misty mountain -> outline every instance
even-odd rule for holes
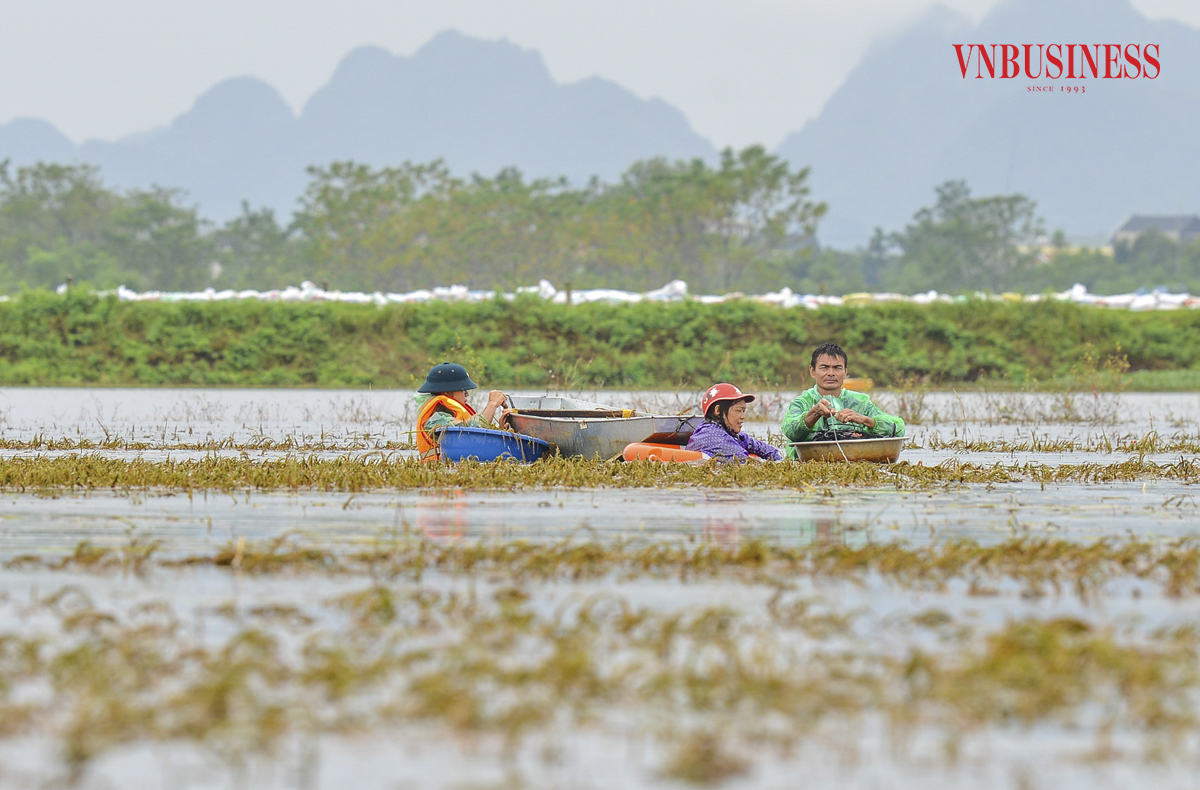
[[[0,161],[11,157],[15,166],[37,161],[65,162],[75,157],[76,153],[74,144],[51,124],[39,119],[18,118],[7,124],[0,124]]]
[[[116,142],[88,141],[80,146],[75,158],[101,166],[104,181],[127,188],[157,185],[186,190],[189,200],[199,204],[202,215],[222,221],[239,213],[242,200],[280,210],[285,220],[306,183],[305,162],[298,155],[298,122],[291,109],[274,88],[258,80],[244,77],[226,80],[203,94],[191,109],[162,130],[136,135]]]
[[[902,34],[873,47],[817,117],[783,142],[777,152],[796,164],[812,165],[813,194],[831,205],[819,231],[822,241],[833,246],[863,245],[876,225],[890,231],[904,226],[917,208],[934,202],[933,186],[953,177],[966,179],[975,195],[1021,192],[1037,200],[1050,228],[1062,228],[1074,236],[1100,241],[1131,213],[1197,213],[1200,208],[1200,49],[1200,31],[1175,22],[1148,21],[1125,0],[1005,0],[976,26],[964,17],[938,6]],[[1159,43],[1163,74],[1154,80],[1085,80],[974,79],[975,66],[964,80],[952,44]],[[1086,85],[1086,94],[1032,93],[1025,89],[1030,85]]]
[[[194,106],[167,126],[112,142],[88,141],[77,147],[45,121],[21,119],[0,126],[0,156],[18,165],[39,161],[83,161],[99,165],[107,183],[128,188],[156,185],[183,188],[206,216],[222,221],[238,214],[243,200],[289,214],[307,182],[306,167],[349,158],[379,167],[444,158],[455,173],[492,175],[511,165],[532,177],[568,177],[581,184],[594,175],[613,180],[634,161],[660,155],[672,158],[712,157],[715,149],[693,131],[682,113],[659,99],[643,100],[614,83],[595,77],[566,85],[555,83],[539,54],[505,41],[484,41],[445,31],[408,58],[374,47],[357,48],[342,60],[328,84],[316,91],[297,116],[273,87],[250,76],[223,81],[198,98]]]

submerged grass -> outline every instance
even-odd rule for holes
[[[734,544],[674,542],[634,543],[565,540],[551,543],[485,541],[442,543],[407,534],[380,542],[370,550],[345,552],[293,545],[284,538],[260,545],[235,543],[215,553],[162,561],[171,565],[236,566],[250,572],[327,570],[343,573],[369,573],[378,578],[402,577],[419,580],[428,572],[507,578],[514,582],[598,578],[614,575],[625,579],[643,577],[690,579],[736,576],[786,586],[803,577],[855,579],[873,574],[908,587],[940,588],[959,580],[974,590],[986,589],[982,585],[1004,579],[1019,581],[1028,592],[1038,595],[1069,589],[1086,600],[1107,582],[1122,576],[1159,584],[1170,597],[1200,594],[1200,543],[1184,540],[1167,542],[1102,540],[1087,544],[1058,539],[1018,539],[985,546],[971,540],[953,540],[921,548],[886,542],[855,547],[833,543],[788,546],[755,538]],[[68,567],[75,561],[69,557],[60,567]]]
[[[1155,431],[1142,434],[1104,434],[1081,437],[1058,437],[1038,436],[1035,432],[1026,437],[992,439],[986,440],[954,437],[944,438],[938,433],[931,434],[925,441],[925,449],[970,452],[1014,453],[1018,452],[1047,453],[1087,452],[1104,453],[1126,453],[1139,455],[1175,453],[1188,454],[1200,454],[1200,435],[1181,433],[1165,436]]]
[[[613,595],[582,597],[546,608],[525,585],[456,591],[378,581],[355,591],[298,606],[217,607],[227,637],[206,641],[191,615],[162,604],[141,604],[124,613],[97,607],[82,590],[71,586],[22,606],[22,631],[0,635],[0,719],[11,731],[55,736],[69,782],[80,781],[97,758],[125,744],[156,742],[193,743],[234,763],[277,751],[288,737],[418,725],[430,736],[494,736],[511,755],[530,734],[613,723],[622,734],[660,738],[667,753],[661,774],[693,784],[715,784],[751,769],[738,744],[775,743],[787,749],[820,737],[822,725],[881,717],[889,722],[893,749],[901,751],[915,732],[930,731],[956,742],[992,726],[1068,724],[1105,738],[1115,727],[1133,728],[1148,738],[1183,738],[1197,733],[1197,634],[1188,629],[1124,635],[1077,619],[1019,618],[969,641],[952,641],[931,649],[881,647],[877,629],[846,613],[833,637],[819,618],[800,616],[811,602],[784,592],[765,609],[717,607],[645,608]],[[44,688],[40,695],[17,695],[18,683]]]
[[[355,435],[339,438],[289,435],[278,438],[260,435],[242,439],[234,438],[196,440],[166,439],[158,440],[132,439],[113,436],[100,440],[68,437],[51,438],[38,434],[29,439],[0,439],[0,450],[27,452],[85,452],[89,451],[130,452],[156,451],[305,453],[373,450],[380,451],[414,450],[415,446],[406,431],[405,438],[399,440],[370,435]],[[1102,433],[1083,436],[1039,436],[1036,431],[1014,438],[976,439],[959,435],[957,429],[950,437],[936,431],[924,439],[924,449],[1003,453],[1057,453],[1080,452],[1148,454],[1180,453],[1200,455],[1200,434],[1181,432],[1165,435],[1153,430],[1146,433]],[[780,447],[789,440],[773,430],[767,430],[766,441]]]
[[[202,459],[153,461],[141,459],[110,459],[94,454],[0,459],[0,491],[162,490],[167,491],[300,490],[356,492],[415,489],[464,489],[505,490],[551,488],[666,488],[673,487],[802,489],[816,492],[836,486],[917,489],[955,485],[1022,482],[1051,483],[1099,483],[1161,479],[1190,483],[1200,481],[1200,462],[1184,459],[1172,464],[1157,464],[1140,457],[1119,463],[1042,465],[1037,463],[980,465],[955,461],[929,466],[902,461],[891,465],[822,463],[736,464],[694,466],[681,464],[603,462],[553,458],[534,464],[464,462],[453,465],[420,464],[413,458],[315,458],[299,456],[262,460],[209,456]]]
[[[1190,698],[1200,679],[1196,662],[1196,639],[1194,634],[1164,634],[1142,643],[1124,642],[1076,617],[1062,617],[1045,621],[1021,620],[986,638],[983,646],[959,664],[928,679],[927,696],[953,708],[955,715],[970,723],[999,722],[1029,725],[1049,719],[1078,715],[1080,705],[1090,701],[1105,707],[1103,725],[1114,726],[1120,718],[1140,729],[1195,727],[1198,718]],[[1118,714],[1111,706],[1122,705],[1125,709]]]
[[[131,534],[124,545],[101,547],[85,541],[65,555],[18,555],[4,565],[13,570],[33,568],[66,571],[151,571],[156,568],[217,567],[248,574],[326,574],[420,581],[430,574],[487,578],[510,583],[650,578],[686,581],[717,578],[750,581],[784,589],[805,578],[861,580],[872,575],[907,588],[940,589],[959,582],[973,594],[991,594],[993,584],[1006,580],[1018,583],[1027,595],[1072,593],[1086,600],[1098,594],[1106,584],[1117,578],[1136,579],[1159,587],[1170,597],[1200,595],[1200,541],[1101,540],[1087,543],[1047,538],[1021,538],[988,545],[960,538],[917,548],[900,543],[867,543],[859,546],[822,542],[795,547],[757,538],[728,543],[685,541],[603,541],[570,539],[550,542],[514,541],[434,541],[418,533],[404,531],[380,537],[368,549],[355,542],[342,547],[307,545],[288,534],[262,543],[240,538],[211,553],[183,554],[168,551],[159,540]]]
[[[53,438],[38,435],[28,440],[0,439],[0,450],[33,451],[85,451],[94,450],[132,452],[149,450],[276,452],[316,452],[370,450],[415,450],[415,444],[408,438],[398,441],[366,436],[352,436],[340,441],[324,438],[286,436],[280,439],[264,436],[257,436],[248,440],[230,438],[195,441],[166,440],[156,441],[139,440],[110,436],[102,440],[69,437]]]

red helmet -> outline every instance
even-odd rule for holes
[[[753,402],[756,397],[752,394],[745,394],[737,387],[728,383],[718,383],[706,390],[701,401],[701,410],[703,414],[707,414],[710,407],[715,403],[727,401],[738,401]]]

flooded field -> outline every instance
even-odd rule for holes
[[[877,396],[909,419],[911,446],[893,467],[663,468],[558,461],[536,468],[421,469],[410,456],[411,396],[408,392],[7,389],[0,399],[0,786],[109,788],[664,788],[675,787],[1064,788],[1191,787],[1200,761],[1200,503],[1200,395],[976,393]],[[573,393],[593,400],[674,414],[689,407],[689,393]],[[765,395],[748,430],[767,439],[794,392]]]

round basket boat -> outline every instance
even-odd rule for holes
[[[528,463],[535,462],[551,452],[551,445],[543,440],[528,436],[504,431],[471,427],[452,426],[439,431],[441,452],[444,459],[454,462],[470,459],[484,462],[500,460],[513,460]]]
[[[906,437],[888,437],[884,438],[854,439],[835,441],[801,442],[789,443],[796,449],[799,460],[806,461],[891,463],[897,461],[906,442]]]

